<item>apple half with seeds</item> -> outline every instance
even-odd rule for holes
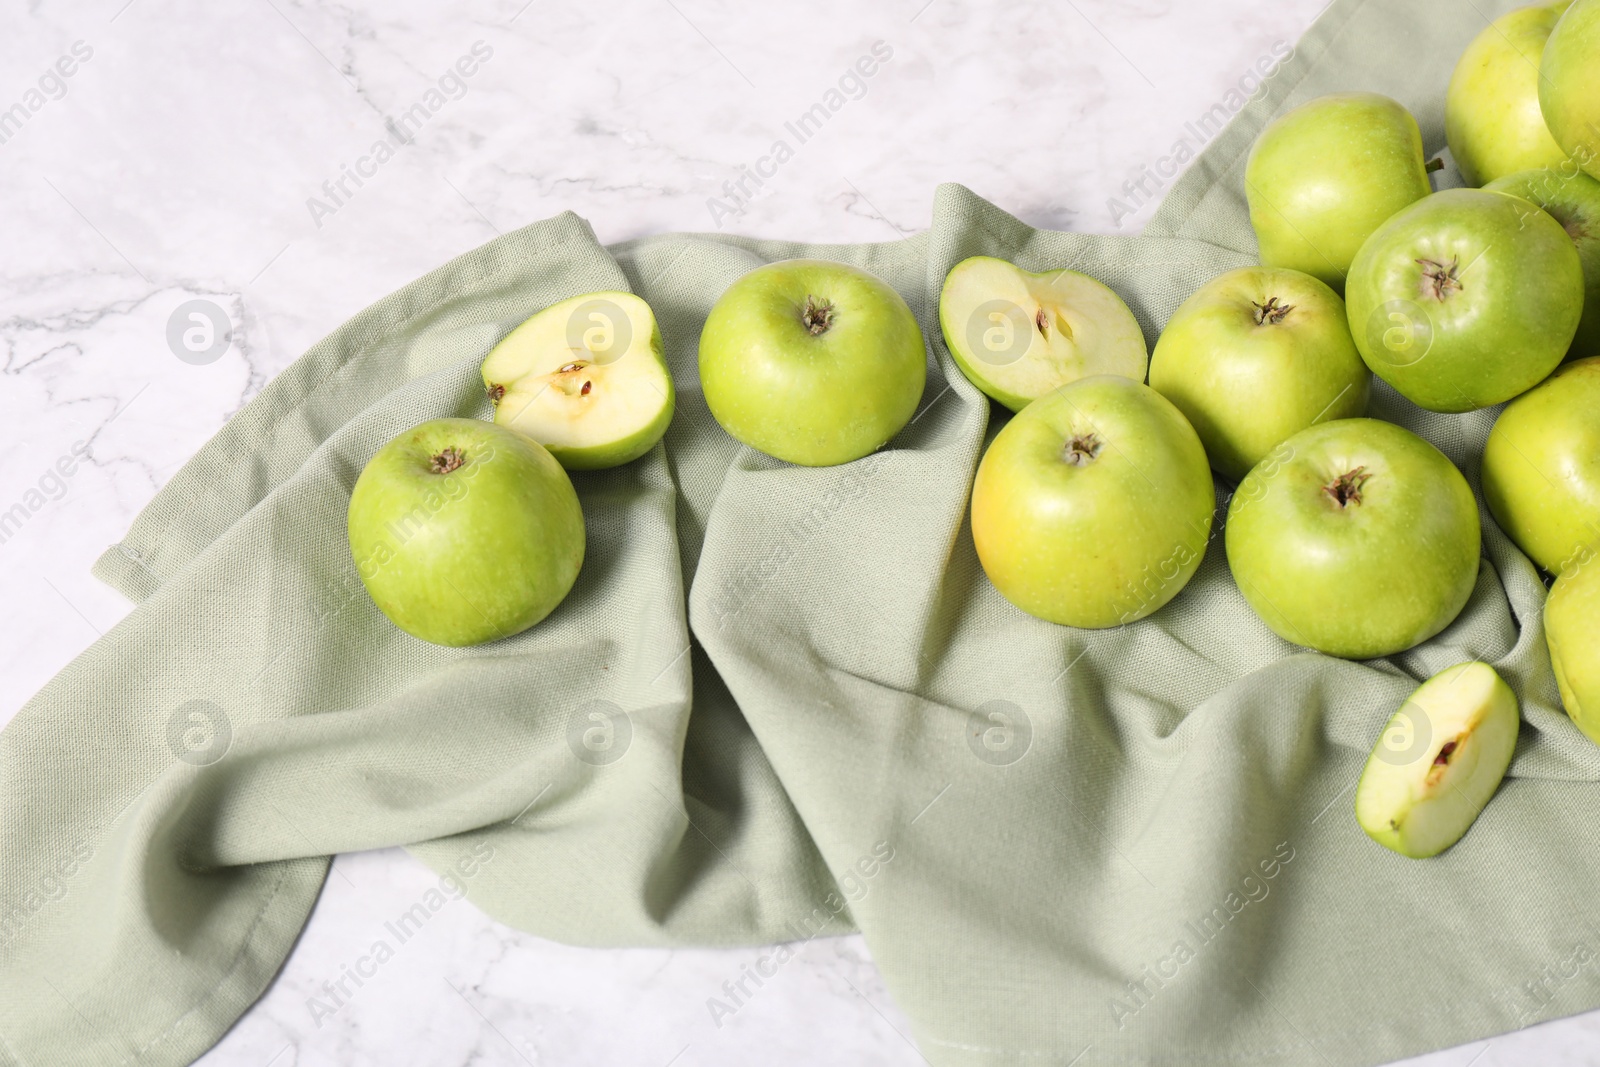
[[[639,297],[625,292],[599,292],[569,298],[540,311],[517,327],[492,349],[481,366],[482,379],[495,409],[494,421],[540,443],[568,470],[609,468],[632,461],[647,453],[665,433],[674,413],[675,389],[664,357],[659,329],[649,305]]]
[[[1014,411],[1064,385],[1092,375],[1112,374],[1143,383],[1148,363],[1148,351],[1141,328],[1127,305],[1113,290],[1088,275],[1066,269],[1030,273],[1003,259],[976,255],[960,262],[948,273],[940,297],[940,323],[947,346],[963,374],[983,392]]]
[[[1470,662],[1450,667],[1425,681],[1389,720],[1370,755],[1355,791],[1355,813],[1362,828],[1372,839],[1405,857],[1426,858],[1446,850],[1465,834],[1499,786],[1513,756],[1520,723],[1519,705],[1514,693],[1489,664]]]

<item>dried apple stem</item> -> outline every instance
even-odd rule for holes
[[[452,446],[444,449],[439,453],[431,457],[430,470],[436,474],[447,474],[459,468],[466,459],[465,452]]]
[[[1365,466],[1359,466],[1342,474],[1323,487],[1323,491],[1341,508],[1345,508],[1362,503],[1362,488],[1373,475],[1365,471]]]

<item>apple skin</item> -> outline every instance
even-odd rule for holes
[[[732,437],[778,459],[807,466],[835,465],[858,459],[881,447],[910,420],[923,393],[926,375],[925,345],[915,317],[896,290],[867,271],[832,261],[796,259],[771,263],[747,272],[726,290],[709,313],[699,341],[699,369],[703,394],[714,417]],[[822,330],[814,334],[805,321],[808,300],[818,310],[825,301],[830,310],[811,318]]]
[[[1546,42],[1539,68],[1539,102],[1546,125],[1560,147],[1591,176],[1600,179],[1600,0],[1576,0],[1566,11]]]
[[[1517,9],[1495,20],[1470,43],[1455,67],[1446,96],[1445,129],[1450,151],[1467,185],[1480,186],[1517,171],[1558,166],[1569,159],[1546,127],[1538,96],[1539,64],[1548,38],[1571,0],[1559,3]]]
[[[1343,301],[1329,286],[1312,276],[1295,270],[1246,267],[1222,274],[1191,295],[1169,320],[1156,345],[1150,368],[1150,385],[1178,407],[1198,433],[1214,469],[1236,483],[1282,441],[1318,421],[1356,417],[1366,412],[1371,379],[1350,335]]]
[[[450,418],[426,422],[395,437],[372,457],[353,486],[348,514],[349,547],[364,585],[379,609],[402,630],[425,641],[448,646],[474,645],[519,633],[546,617],[572,589],[585,554],[585,527],[577,496],[565,471],[545,448],[515,431],[479,420]],[[447,466],[459,458],[459,466],[436,473],[433,466]]]
[[[1287,641],[1343,658],[1368,659],[1402,652],[1437,634],[1454,620],[1471,596],[1479,571],[1480,534],[1477,503],[1462,473],[1431,444],[1399,426],[1363,418],[1320,423],[1290,438],[1244,478],[1230,504],[1225,539],[1228,560],[1244,598],[1270,628]],[[1355,482],[1359,498],[1339,503],[1340,478]]]
[[[1299,269],[1341,292],[1352,261],[1365,239],[1394,213],[1431,193],[1420,131],[1414,118],[1401,104],[1377,93],[1351,92],[1318,97],[1278,117],[1263,130],[1250,151],[1244,174],[1251,221],[1259,243],[1262,266]]]
[[[1562,702],[1569,716],[1586,736],[1600,745],[1600,559],[1591,553],[1581,564],[1569,568],[1555,582],[1546,601],[1544,619],[1548,646]]]
[[[1497,523],[1534,562],[1554,575],[1600,548],[1600,357],[1593,357],[1564,365],[1547,380],[1507,405],[1493,426],[1483,452],[1481,478],[1485,499]]]
[[[1346,298],[1350,329],[1367,367],[1417,405],[1438,412],[1461,412],[1505,402],[1539,383],[1564,359],[1583,311],[1584,287],[1580,260],[1572,239],[1555,219],[1516,196],[1488,190],[1453,189],[1431,195],[1399,212],[1370,236],[1352,264]]]
[[[1029,404],[998,433],[979,464],[972,495],[972,531],[979,559],[992,583],[1012,604],[1039,618],[1070,626],[1101,629],[1145,617],[1175,597],[1198,569],[1209,538],[1215,503],[1214,487],[1200,440],[1176,407],[1145,385],[1120,376],[1102,375],[1079,379]]]
[[[1582,172],[1569,160],[1554,168],[1518,172],[1490,182],[1485,188],[1522,197],[1550,214],[1573,240],[1579,255],[1585,288],[1583,312],[1567,358],[1579,358],[1600,354],[1600,181]]]

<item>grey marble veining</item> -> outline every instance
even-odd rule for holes
[[[0,125],[0,197],[8,208],[0,256],[0,508],[27,512],[1,539],[0,722],[129,608],[87,570],[180,464],[303,349],[371,301],[498,233],[569,208],[588,218],[604,241],[679,229],[823,241],[883,241],[926,227],[937,182],[958,180],[1035,225],[1102,233],[1138,232],[1181,163],[1169,162],[1187,124],[1310,25],[1325,0],[1081,1],[1063,4],[908,0],[764,5],[699,0],[316,4],[286,0],[210,5],[172,0],[101,0],[79,6],[35,0],[2,16],[0,110],[23,107]],[[922,1062],[859,937],[809,943],[732,1016],[714,1019],[706,1004],[766,950],[594,950],[559,946],[493,924],[466,902],[451,902],[380,964],[368,958],[386,923],[421,898],[435,878],[399,849],[340,857],[303,939],[270,992],[202,1062],[208,1065],[464,1064],[912,1064]],[[1590,1064],[1600,1043],[1600,1012],[1411,1061],[1414,1065]],[[169,320],[197,299],[220,308],[225,320],[193,321],[187,360],[169,342]],[[352,967],[371,972],[351,998],[326,993]],[[824,123],[802,118],[833,92],[843,101]]]

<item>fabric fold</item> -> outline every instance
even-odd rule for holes
[[[593,945],[758,944],[861,929],[926,1058],[944,1067],[1026,1063],[1376,1063],[1600,1005],[1600,985],[1575,981],[1534,1002],[1524,985],[1599,936],[1586,853],[1600,824],[1600,753],[1559,709],[1540,618],[1546,587],[1483,510],[1484,558],[1474,595],[1452,627],[1410,653],[1364,664],[1288,646],[1252,614],[1232,580],[1219,536],[1231,486],[1219,481],[1213,542],[1189,587],[1149,619],[1103,632],[1056,627],[1017,612],[986,581],[972,545],[967,500],[976,463],[1005,418],[958,372],[939,331],[938,296],[949,268],[972,254],[1091,273],[1127,300],[1151,345],[1174,308],[1211,277],[1255,260],[1241,173],[1250,142],[1272,115],[1320,93],[1358,87],[1393,94],[1417,114],[1430,150],[1442,146],[1442,96],[1450,65],[1484,21],[1469,0],[1408,7],[1337,0],[1172,190],[1143,237],[1037,231],[959,184],[939,187],[929,231],[881,245],[819,245],[702,234],[652,236],[604,249],[570,212],[491,241],[363,311],[277,377],[161,490],[95,572],[138,603],[132,614],[53,679],[0,734],[0,1064],[182,1064],[200,1055],[259,996],[294,945],[336,852],[404,845],[493,918],[545,937]],[[477,649],[438,649],[395,630],[364,595],[344,539],[349,490],[367,459],[390,437],[431,417],[488,417],[477,366],[496,339],[557,299],[603,289],[633,290],[653,306],[678,392],[677,416],[660,446],[628,467],[573,475],[587,521],[588,557],[573,593],[543,624]],[[836,468],[793,468],[737,444],[711,418],[697,384],[697,336],[726,285],[757,264],[800,255],[849,262],[878,274],[905,296],[927,337],[928,384],[914,420],[881,452]],[[1520,694],[1525,724],[1508,780],[1465,840],[1436,860],[1408,862],[1368,842],[1350,815],[1351,790],[1379,728],[1419,680],[1466,658],[1490,661]],[[1478,483],[1477,459],[1495,411],[1448,417],[1418,411],[1378,383],[1371,412],[1427,436]]]

